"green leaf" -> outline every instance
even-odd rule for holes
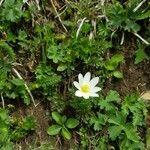
[[[128,123],[128,125],[127,123],[124,129],[124,130],[126,134],[128,139],[134,142],[139,142],[139,137],[137,131],[137,130],[133,125]]]
[[[114,77],[119,78],[123,78],[123,76],[122,72],[118,71],[114,71],[113,74]]]
[[[26,117],[23,121],[22,128],[25,130],[29,131],[30,130],[34,130],[36,126],[36,122],[34,118],[31,116]]]
[[[123,62],[124,58],[124,56],[120,54],[115,54],[111,59],[111,63],[117,65],[121,62]]]
[[[146,59],[148,59],[148,57],[146,53],[145,53],[143,49],[138,49],[135,54],[136,54],[135,57],[135,64],[137,64],[145,60]]]
[[[139,17],[138,15],[136,19],[139,20],[146,19],[144,18],[149,18],[150,16],[150,10],[148,10],[148,11],[144,13],[140,13]]]
[[[61,126],[57,125],[53,125],[51,126],[47,129],[47,133],[50,135],[57,135],[60,131],[62,128]]]
[[[111,63],[107,62],[106,61],[105,66],[106,70],[112,71],[116,69],[115,68]]]
[[[0,149],[1,150],[13,150],[13,146],[14,147],[12,142],[8,141],[7,144],[3,145]]]
[[[110,90],[105,99],[103,100],[99,100],[98,106],[99,105],[101,109],[105,109],[107,111],[115,111],[116,108],[113,102],[118,102],[120,99],[120,97],[117,91]]]
[[[71,129],[74,128],[79,125],[79,121],[78,120],[73,118],[69,118],[66,123],[65,125],[69,128]]]
[[[120,96],[118,92],[116,91],[110,90],[105,99],[106,101],[110,102],[115,101],[119,101],[120,100]]]
[[[66,122],[67,118],[65,115],[63,116],[62,117],[62,124],[64,124]]]
[[[63,71],[67,69],[67,65],[66,64],[62,64],[58,66],[57,71]]]
[[[57,112],[52,112],[52,117],[58,124],[62,125],[62,116]]]
[[[127,115],[132,114],[133,118],[132,116],[132,121],[134,126],[140,125],[140,126],[144,124],[145,120],[144,122],[147,112],[147,110],[145,102],[141,99],[139,99],[139,94],[135,93],[130,94],[132,95],[127,95],[122,103],[122,107],[121,108],[123,113]]]
[[[63,127],[61,132],[62,136],[68,140],[70,140],[72,136],[69,130]]]
[[[24,80],[20,79],[14,79],[10,81],[12,82],[12,83],[17,86],[24,86]]]
[[[120,112],[116,112],[116,114],[115,115],[111,115],[109,119],[108,120],[109,123],[120,126],[120,125],[125,126],[126,119],[126,115],[124,113]]]
[[[20,19],[23,13],[22,9],[21,8],[23,4],[24,3],[20,0],[14,1],[16,0],[6,0],[8,1],[4,1],[3,5],[4,9],[3,8],[1,14],[3,19],[8,20],[6,21],[16,22]],[[16,7],[13,7],[14,6]]]
[[[106,69],[110,71],[112,71],[116,69],[118,67],[119,63],[123,62],[124,58],[124,56],[120,54],[117,54],[113,56],[110,60],[106,61],[105,66]]]
[[[122,130],[123,130],[121,126],[118,126],[114,125],[116,126],[112,126],[108,128],[109,135],[112,140],[114,140],[120,135]]]
[[[94,125],[94,130],[97,131],[101,130],[103,126],[104,125],[105,125],[108,118],[107,115],[106,115],[99,113],[98,112],[97,116],[93,116],[93,114],[91,118],[90,117],[90,122],[88,122],[92,125]]]
[[[2,57],[6,56],[12,61],[16,60],[15,59],[15,55],[16,56],[11,46],[10,46],[4,41],[0,41],[0,55],[1,53],[5,56]],[[1,59],[1,55],[0,57]]]

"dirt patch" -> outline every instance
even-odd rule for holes
[[[23,150],[28,149],[26,148],[30,146],[28,145],[34,145],[36,147],[40,146],[43,141],[51,141],[50,136],[47,135],[46,130],[49,126],[50,125],[49,120],[50,120],[48,115],[46,115],[47,111],[41,102],[36,107],[32,105],[28,107],[25,108],[21,106],[18,107],[18,110],[13,113],[13,117],[14,116],[18,118],[22,118],[26,116],[33,116],[35,119],[37,123],[36,131],[30,134],[24,139],[16,143],[16,149],[22,148],[21,149]]]
[[[134,52],[135,54],[135,49],[136,49],[133,43],[135,43],[134,42],[133,38],[131,41],[125,44],[127,46],[124,46],[122,53],[123,54],[125,58],[125,62],[121,64],[119,69],[123,74],[124,75],[123,79],[119,79],[113,78],[107,81],[105,84],[106,91],[108,92],[110,89],[117,90],[121,96],[125,96],[125,95],[129,94],[134,91],[137,90],[141,93],[144,91],[149,90],[150,88],[150,83],[149,85],[150,77],[150,62],[148,61],[146,61],[137,65],[134,64],[135,57]]]

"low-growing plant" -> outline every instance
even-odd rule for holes
[[[148,60],[149,58],[145,51],[146,45],[145,45],[138,41],[137,44],[137,48],[135,52],[135,62],[133,63],[137,64],[145,60]]]
[[[60,132],[61,134],[65,139],[70,140],[72,136],[71,132],[67,129],[72,129],[78,126],[79,122],[77,119],[73,118],[68,118],[64,115],[65,116],[61,116],[58,112],[52,112],[52,117],[56,122],[58,124],[55,124],[51,126],[47,129],[47,133],[50,135],[58,135]]]
[[[36,124],[36,123],[33,117],[29,116],[25,118],[21,121],[14,121],[15,118],[10,116],[9,115],[7,110],[5,109],[0,108],[0,139],[0,149],[3,150],[13,150],[13,141],[17,141],[22,138],[26,136],[31,131],[35,130]]]
[[[82,146],[85,148],[90,146],[88,145],[92,145],[97,148],[102,146],[105,149],[110,147],[122,149],[133,149],[133,150],[137,148],[141,150],[144,150],[144,141],[142,140],[140,130],[139,130],[141,126],[143,127],[146,125],[145,122],[147,115],[147,107],[145,103],[139,96],[136,92],[129,95],[125,97],[123,101],[121,101],[121,98],[118,92],[111,90],[111,92],[110,90],[105,98],[97,98],[97,104],[95,104],[97,109],[98,110],[93,113],[89,113],[85,114],[83,121],[83,124],[86,124],[85,128],[82,128],[79,133],[81,140]],[[93,141],[95,138],[95,140],[94,144],[90,139],[89,141],[90,135],[94,135],[96,136],[92,136]],[[89,128],[93,127],[93,132],[89,134]],[[102,138],[103,136],[103,140],[98,140]],[[102,145],[99,144],[101,143]]]
[[[110,59],[105,62],[104,66],[107,71],[108,71],[108,76],[110,76],[108,77],[113,76],[117,78],[123,78],[123,74],[118,70],[117,71],[117,67],[120,66],[118,65],[124,61],[124,56],[120,54],[115,54],[115,55],[110,58]]]

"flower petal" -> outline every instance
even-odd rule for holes
[[[76,88],[79,89],[80,89],[80,86],[78,82],[74,81],[73,83]]]
[[[83,94],[83,98],[88,99],[89,98],[89,94]]]
[[[89,82],[91,77],[91,73],[89,72],[87,72],[84,77],[84,82],[88,83]]]
[[[91,90],[92,94],[93,93],[100,91],[102,89],[99,87],[93,87]]]
[[[94,77],[96,78],[93,78],[90,82],[91,87],[95,87],[95,86],[99,81],[99,77]]]
[[[82,97],[84,95],[80,92],[82,91],[79,91],[79,90],[75,92],[75,95],[79,97]]]
[[[96,93],[90,93],[90,96],[93,97],[98,97],[100,96]]]
[[[83,81],[83,75],[80,73],[78,76],[79,84],[81,85]]]

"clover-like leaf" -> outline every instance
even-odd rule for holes
[[[61,132],[62,136],[68,140],[70,140],[72,136],[69,130],[63,127]]]
[[[78,127],[79,121],[78,120],[73,118],[69,118],[66,123],[65,125],[69,128],[71,129],[76,127],[77,125]]]
[[[52,112],[52,117],[58,124],[62,125],[62,116],[57,112]]]
[[[47,133],[50,135],[57,135],[60,131],[62,128],[61,126],[57,125],[53,125],[51,126],[47,129]]]

